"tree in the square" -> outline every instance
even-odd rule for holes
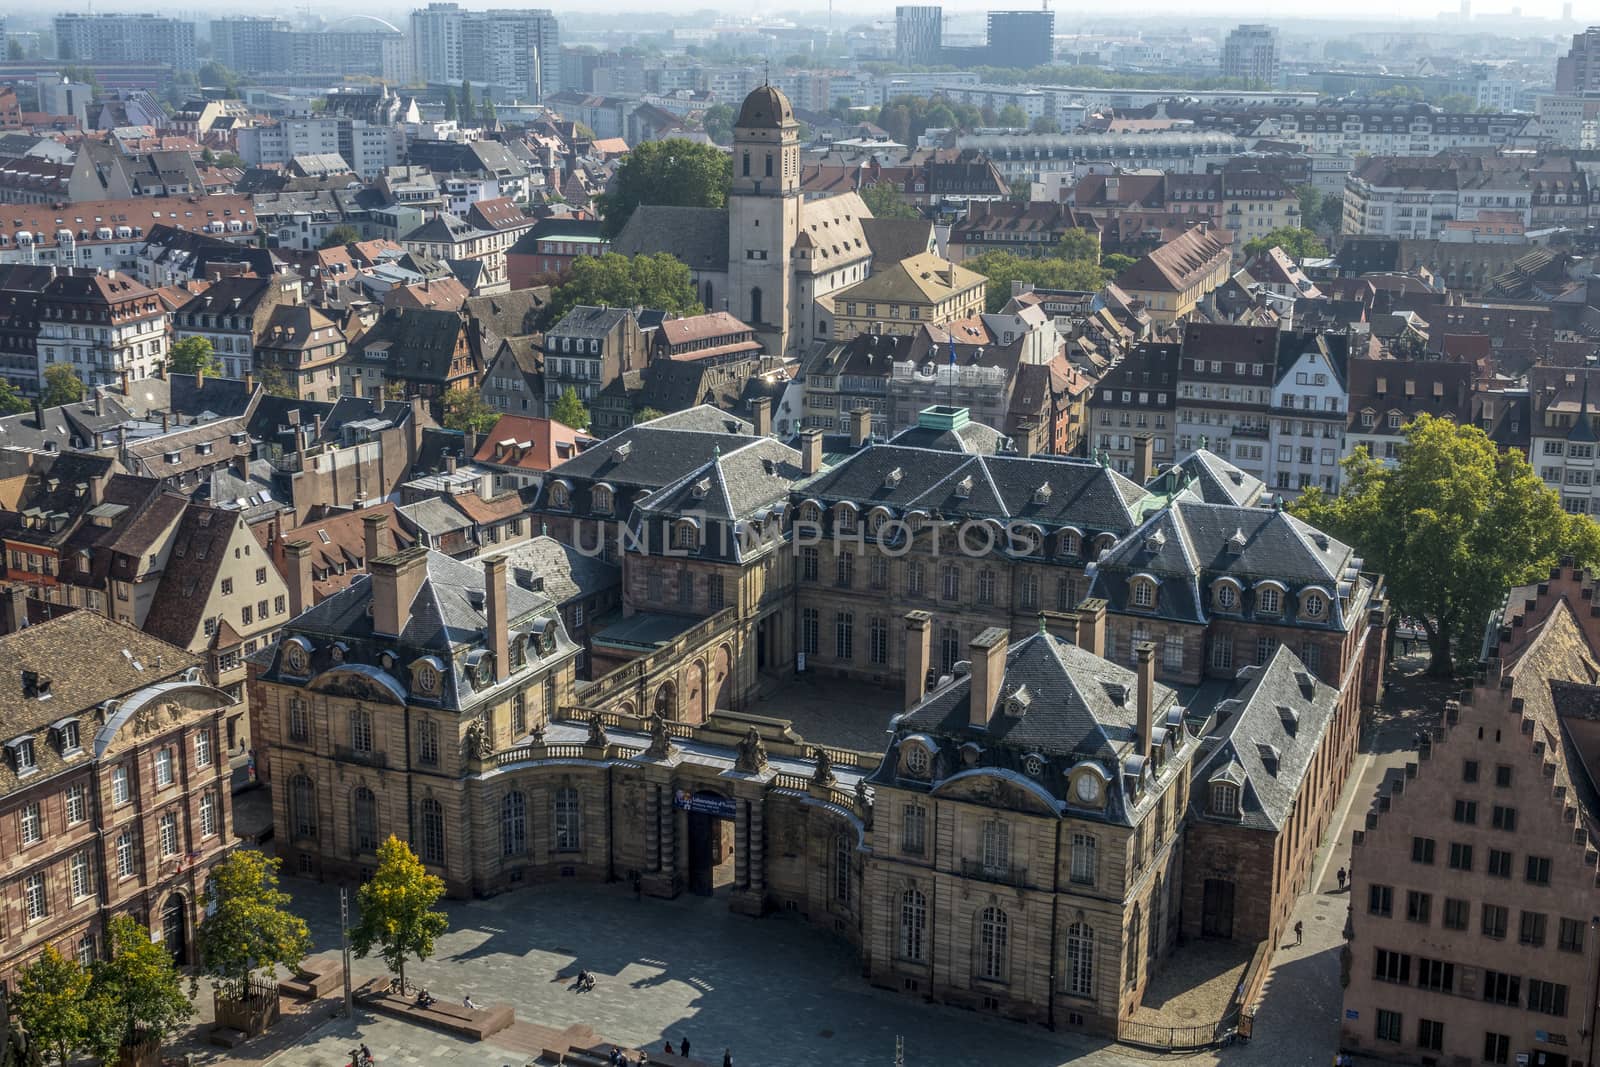
[[[1297,261],[1309,258],[1319,258],[1327,255],[1327,247],[1312,230],[1299,227],[1279,227],[1258,238],[1247,242],[1244,247],[1246,256],[1253,256],[1277,246],[1293,259]]]
[[[65,1064],[85,1045],[89,1035],[89,1021],[86,998],[90,984],[90,975],[77,961],[63,957],[54,946],[47,946],[36,960],[21,971],[9,1004],[34,1042],[54,1055],[58,1063]]]
[[[252,850],[235,850],[212,869],[206,886],[207,914],[198,929],[197,940],[205,972],[213,978],[221,995],[234,1001],[247,998],[250,978],[259,972],[270,980],[276,966],[297,967],[310,948],[310,935],[305,921],[288,910],[292,898],[278,888],[277,871],[281,861]]]
[[[200,373],[213,376],[221,373],[222,365],[215,355],[212,343],[204,337],[192,336],[183,338],[173,343],[170,350],[168,365],[170,373],[190,375]]]
[[[575,429],[582,430],[588,427],[591,416],[573,387],[568,385],[551,408],[551,419]]]
[[[895,218],[918,218],[918,211],[902,198],[899,191],[891,180],[885,179],[862,188],[860,196],[874,218],[882,219]]]
[[[1566,555],[1582,567],[1600,563],[1600,527],[1587,515],[1569,515],[1519,451],[1500,451],[1481,429],[1424,414],[1406,428],[1396,466],[1387,467],[1363,448],[1344,461],[1341,490],[1333,495],[1312,486],[1287,507],[1292,514],[1353,546],[1369,570],[1383,574],[1395,616],[1418,619],[1430,643],[1430,673],[1448,675],[1477,656],[1476,636],[1508,588],[1538,579]]]
[[[158,1043],[193,1014],[193,1007],[184,990],[172,956],[164,944],[153,940],[149,929],[129,915],[117,915],[109,921],[110,957],[94,964],[88,994],[90,1026],[89,1047],[103,1059],[112,1059],[122,1048],[132,1048],[151,1041]]]
[[[433,908],[446,889],[442,880],[429,872],[407,844],[392,834],[378,849],[378,866],[372,878],[358,889],[359,920],[350,932],[350,941],[358,958],[365,958],[375,950],[403,984],[406,961],[411,958],[423,961],[433,954],[435,939],[444,933],[449,923],[445,914]]]
[[[556,289],[543,317],[551,326],[575,306],[641,307],[662,310],[682,316],[699,314],[703,310],[688,267],[669,253],[628,257],[617,253],[607,253],[600,256],[581,256],[573,262],[566,281]]]
[[[469,430],[482,434],[491,431],[501,415],[486,403],[476,389],[453,389],[443,397],[444,426],[449,429]]]

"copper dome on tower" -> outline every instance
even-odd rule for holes
[[[792,108],[785,95],[772,85],[762,85],[751,92],[744,101],[734,127],[772,129],[795,124]]]

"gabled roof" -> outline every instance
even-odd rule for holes
[[[483,438],[473,460],[481,464],[515,469],[532,473],[546,471],[574,457],[595,439],[554,420],[504,414]]]
[[[631,257],[666,252],[683,262],[692,271],[724,272],[728,271],[729,235],[728,212],[724,209],[666,205],[640,205],[612,241],[612,251]]]

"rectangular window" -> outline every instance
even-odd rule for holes
[[[886,619],[875,615],[869,622],[869,650],[870,662],[874,665],[885,665],[887,661],[889,637],[888,623]]]
[[[131,795],[128,769],[126,765],[119,765],[112,771],[112,796],[114,804],[119,805],[127,803]]]
[[[926,809],[919,804],[906,804],[903,809],[902,852],[914,855],[921,855],[925,852],[926,829]]]
[[[1421,1048],[1433,1051],[1438,1051],[1442,1049],[1444,1026],[1443,1022],[1425,1019],[1419,1019],[1418,1042]]]
[[[1527,1007],[1529,1011],[1556,1016],[1565,1016],[1567,1012],[1568,987],[1563,984],[1534,979],[1528,980]]]
[[[1496,770],[1496,779],[1495,784],[1497,788],[1510,788],[1512,780],[1512,768],[1507,765],[1497,765]]]
[[[804,545],[800,550],[800,580],[814,582],[818,580],[819,562],[818,550],[814,547]]]
[[[215,792],[208,792],[202,795],[200,805],[200,819],[202,837],[211,837],[217,833],[217,798]]]
[[[1462,781],[1468,783],[1474,783],[1478,782],[1479,765],[1476,760],[1466,760],[1463,764],[1463,768]]]
[[[211,766],[212,762],[211,732],[202,726],[197,732],[194,739],[196,767],[205,768]]]
[[[174,779],[173,764],[173,752],[171,747],[163,747],[157,751],[155,759],[155,780],[158,788],[171,785]]]
[[[158,824],[160,848],[163,856],[172,856],[177,854],[179,850],[179,843],[177,819],[176,813],[170,812],[161,816]]]
[[[1430,838],[1412,837],[1412,859],[1413,863],[1433,864],[1435,855],[1435,841]]]
[[[21,839],[24,845],[36,844],[43,839],[43,825],[40,805],[36,803],[30,803],[22,808],[20,813]]]
[[[1092,834],[1076,833],[1073,838],[1073,847],[1071,861],[1071,881],[1076,884],[1090,886],[1095,885],[1097,862],[1097,840]]]
[[[1520,980],[1518,976],[1492,970],[1485,970],[1483,977],[1483,1001],[1492,1003],[1514,1005],[1520,1002]]]
[[[1481,908],[1481,930],[1484,936],[1497,940],[1502,939],[1506,936],[1508,917],[1508,909],[1502,906],[1484,904]]]
[[[708,608],[713,611],[721,610],[724,606],[724,577],[719,574],[708,575],[707,582]]]
[[[1446,929],[1457,930],[1466,930],[1469,924],[1470,904],[1467,900],[1454,898],[1446,898],[1444,902],[1443,917],[1443,924]]]
[[[1581,920],[1566,918],[1562,918],[1559,923],[1558,936],[1558,948],[1563,951],[1582,953],[1584,945],[1585,927]]]
[[[1483,1061],[1490,1064],[1505,1065],[1509,1063],[1509,1047],[1510,1039],[1509,1035],[1486,1031],[1483,1055]]]
[[[1549,858],[1529,855],[1526,861],[1526,881],[1531,884],[1540,885],[1548,885],[1550,881],[1551,860]]]
[[[27,877],[25,884],[25,900],[27,920],[31,922],[44,919],[48,915],[45,879],[44,873],[36,873]]]
[[[836,658],[843,661],[853,660],[853,613],[847,612],[838,612],[836,616]]]
[[[818,653],[819,643],[819,621],[817,608],[803,608],[801,614],[800,651],[805,654],[813,656]]]
[[[1519,936],[1519,944],[1535,947],[1541,947],[1545,944],[1546,935],[1547,917],[1544,913],[1524,911],[1520,915]]]
[[[1369,914],[1384,917],[1390,917],[1393,913],[1393,888],[1385,885],[1371,884],[1369,888]]]
[[[1512,869],[1512,855],[1509,851],[1489,849],[1487,871],[1492,877],[1510,878]]]
[[[1466,844],[1453,842],[1450,846],[1449,867],[1454,870],[1471,871],[1473,866],[1473,846]]]
[[[1476,824],[1476,810],[1477,806],[1475,801],[1457,799],[1454,803],[1453,820],[1459,823]]]
[[[1411,959],[1410,955],[1380,948],[1376,950],[1374,972],[1374,980],[1402,984],[1409,984],[1411,971]]]
[[[836,558],[836,584],[839,588],[848,589],[853,586],[854,553],[847,551],[841,551]]]
[[[66,817],[69,825],[84,822],[87,816],[87,787],[82,783],[76,783],[68,787],[66,794]]]
[[[1494,805],[1492,811],[1492,825],[1494,829],[1514,832],[1516,828],[1516,809],[1508,806]]]
[[[90,895],[91,891],[90,868],[89,858],[87,852],[80,851],[72,855],[70,862],[70,882],[71,894],[74,901],[82,900]]]
[[[1431,894],[1413,890],[1407,892],[1407,902],[1406,917],[1408,921],[1424,924],[1430,923],[1431,913]]]
[[[1398,1043],[1401,1039],[1403,1017],[1400,1013],[1378,1008],[1377,1012],[1375,1034],[1378,1040]]]

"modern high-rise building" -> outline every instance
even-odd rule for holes
[[[537,102],[544,92],[543,62],[546,57],[552,65],[552,79],[559,70],[560,44],[559,22],[551,11],[544,9],[502,9],[487,11],[464,11],[456,3],[436,2],[412,12],[412,36],[416,74],[430,83],[455,85],[465,79],[492,87],[503,87]]]
[[[137,63],[170,64],[177,71],[191,71],[199,66],[194,23],[185,20],[147,14],[63,14],[55,16],[54,25],[58,58],[65,60]]]
[[[1026,68],[1051,65],[1054,58],[1054,13],[1047,10],[1011,10],[1007,11],[990,11],[987,16],[987,41],[989,64],[996,66]]]
[[[941,6],[935,5],[901,5],[896,8],[896,58],[899,63],[922,65],[937,65],[941,60],[943,19]]]
[[[1556,93],[1585,93],[1600,90],[1600,26],[1591,26],[1581,33],[1573,35],[1571,48],[1566,56],[1558,58],[1556,76]]]
[[[290,31],[290,23],[285,19],[274,16],[234,16],[214,19],[210,23],[213,59],[221,65],[238,72],[261,72],[273,69],[273,47],[275,36]]]
[[[1244,24],[1235,28],[1227,37],[1222,50],[1221,76],[1272,87],[1277,86],[1280,74],[1280,60],[1278,34],[1274,27],[1263,24]]]

